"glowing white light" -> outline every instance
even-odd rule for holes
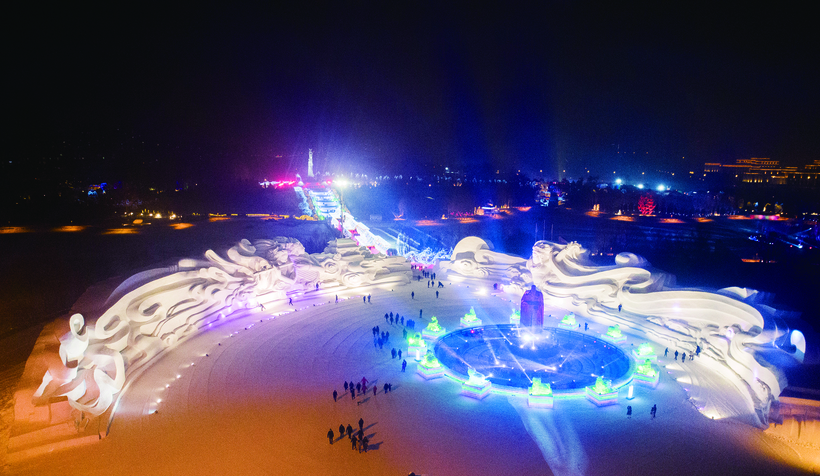
[[[666,187],[663,185],[659,185],[657,188],[658,191],[662,191],[661,192],[666,190]]]
[[[622,183],[622,180],[619,178],[615,180],[615,183],[619,185]]]
[[[643,189],[644,187],[644,185],[642,184],[638,184],[638,189]]]

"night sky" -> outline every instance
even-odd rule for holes
[[[312,146],[319,170],[375,173],[450,169],[509,172],[519,169],[552,177],[671,171],[702,170],[703,162],[766,156],[796,165],[819,159],[820,43],[809,9],[754,10],[752,5],[732,10],[699,9],[683,4],[675,10],[666,5],[631,9],[580,2],[560,2],[536,8],[457,6],[408,1],[403,9],[381,3],[337,2],[295,11],[272,6],[264,11],[199,3],[183,11],[133,5],[90,9],[46,10],[39,6],[8,19],[11,28],[6,70],[12,127],[10,160],[62,153],[95,161],[108,176],[100,180],[126,180],[139,167],[172,179],[271,179],[302,166]]]

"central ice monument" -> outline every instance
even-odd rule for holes
[[[532,285],[531,289],[525,292],[521,299],[520,326],[532,328],[533,332],[540,332],[543,327],[544,303],[543,293],[537,289],[535,285]]]

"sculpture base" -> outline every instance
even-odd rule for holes
[[[480,319],[476,319],[470,320],[468,321],[463,318],[460,319],[460,324],[462,328],[482,325],[482,320]]]
[[[445,334],[446,334],[446,329],[443,328],[439,331],[433,331],[427,328],[425,328],[422,332],[421,334],[423,338],[433,340],[437,339]]]
[[[657,362],[657,354],[640,355],[635,351],[638,349],[633,349],[632,352],[633,357],[640,363],[644,362],[647,358],[648,359],[653,362]]]
[[[656,372],[653,377],[638,373],[637,372],[633,374],[633,382],[639,385],[651,388],[656,388],[659,382],[660,372]]]
[[[412,356],[416,361],[420,361],[422,357],[426,354],[427,348],[426,344],[422,341],[421,345],[408,345],[407,353]]]
[[[586,387],[586,398],[599,407],[609,405],[618,404],[618,392],[616,391],[611,392],[602,394],[599,394],[591,389],[591,387]]]
[[[613,337],[607,334],[601,334],[602,339],[616,344],[620,344],[626,342],[627,338],[624,334],[618,337]]]
[[[528,406],[532,408],[553,408],[554,397],[551,395],[528,395]]]
[[[436,379],[444,376],[444,367],[440,365],[436,367],[426,367],[423,363],[419,363],[417,367],[417,373],[421,376],[426,380]]]
[[[462,383],[461,394],[469,397],[481,400],[486,397],[490,393],[492,386],[491,382],[487,381],[482,385],[476,385],[470,384],[466,381]]]

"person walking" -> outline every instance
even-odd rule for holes
[[[411,299],[414,299],[414,292],[411,292]]]
[[[356,386],[356,390],[360,392],[361,390],[362,383],[361,385],[361,383],[357,383]]]
[[[436,298],[439,298],[439,291],[436,291]]]
[[[391,325],[394,323],[394,319],[392,318],[391,317],[389,321]]]
[[[355,388],[351,386],[350,389],[351,396],[352,400],[355,400]]]
[[[632,412],[632,408],[631,406],[627,406],[627,415],[628,419],[631,419]]]
[[[388,385],[386,382],[383,386],[383,393],[388,393]]]
[[[686,354],[685,351],[682,355],[682,359],[681,362],[685,362],[686,360]]]
[[[655,405],[654,403],[650,411],[651,417],[653,419],[655,418],[657,409],[656,403]]]
[[[405,372],[407,364],[406,360],[403,360],[402,363],[402,370],[400,371]]]
[[[398,359],[402,359],[402,352],[400,348],[398,351]]]
[[[367,302],[370,303],[371,301],[371,296],[369,293],[367,296]]]
[[[367,437],[364,437],[362,440],[362,448],[365,453],[367,452],[368,448],[368,444],[369,442]]]
[[[373,388],[373,393],[375,397],[377,393],[377,391],[378,386],[374,385]]]
[[[419,314],[419,319],[422,319],[422,314],[423,310],[421,308]]]
[[[393,348],[391,350],[391,359],[395,359],[397,354],[396,350],[397,349]]]
[[[389,383],[388,386],[388,393],[392,392],[392,383]]]
[[[664,356],[667,357],[668,357],[668,353],[669,351],[668,346],[665,350]]]
[[[327,435],[329,439],[329,444],[333,445],[334,433],[332,429],[330,429],[327,434]]]
[[[354,437],[349,438],[351,439],[352,444],[352,448],[355,452],[357,449],[357,443],[358,443],[356,438]]]
[[[390,321],[388,320],[392,318],[392,316],[389,317],[386,313],[385,316],[385,320],[387,324]]]
[[[348,390],[348,384],[346,380],[344,383],[344,389],[346,393]]]
[[[352,439],[353,433],[353,429],[351,425],[349,423],[346,428],[346,431],[349,438]]]
[[[338,303],[339,301],[338,295],[336,295],[335,298],[335,302]]]
[[[289,298],[289,305],[293,306],[292,298],[293,297]]]
[[[343,424],[340,424],[339,429],[340,438],[344,437],[345,433],[345,428]]]
[[[358,421],[359,428],[361,433],[363,430],[363,426],[364,422],[363,418],[359,418],[361,419]]]
[[[679,354],[680,353],[676,350],[674,354],[674,357],[677,362],[677,359]]]
[[[402,316],[401,319],[401,324],[403,327],[404,323],[404,316]]]
[[[337,397],[338,395],[336,390],[334,389],[332,396],[333,395],[334,402],[338,401],[337,400]]]
[[[363,296],[363,303],[365,303],[366,305],[367,301],[367,297],[365,296]]]

